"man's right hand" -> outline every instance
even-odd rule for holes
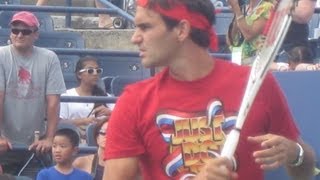
[[[219,157],[212,159],[207,162],[200,172],[194,179],[195,180],[227,180],[236,179],[238,176],[236,172],[232,171],[232,162],[228,159],[224,157]]]
[[[0,137],[0,154],[2,154],[6,152],[10,149],[12,149],[12,146],[8,139],[4,138],[5,137]]]

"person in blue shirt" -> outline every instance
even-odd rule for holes
[[[54,160],[56,164],[55,166],[49,168],[43,169],[39,172],[37,176],[37,180],[89,180],[93,180],[93,177],[89,174],[79,169],[73,167],[72,164],[74,158],[78,151],[79,141],[79,136],[74,130],[65,128],[66,129],[61,129],[56,132],[54,136],[52,148],[52,155]]]

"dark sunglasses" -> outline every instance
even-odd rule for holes
[[[30,29],[17,29],[13,28],[15,29],[11,29],[11,32],[16,35],[19,35],[17,34],[22,33],[22,35],[27,36],[25,35],[29,35],[34,32],[36,32]]]
[[[82,69],[78,72],[88,72],[89,74],[93,74],[95,72],[97,74],[99,74],[103,72],[103,69],[101,68],[84,68],[86,69]]]

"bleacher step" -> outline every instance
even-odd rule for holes
[[[115,50],[132,51],[137,51],[137,49],[130,41],[132,35],[134,30],[132,29],[114,29],[113,27],[109,29],[101,29],[97,28],[98,26],[98,17],[78,16],[72,16],[72,28],[65,28],[65,16],[52,16],[54,22],[55,30],[60,31],[70,31],[77,32],[81,33],[85,40],[86,48],[101,49]],[[112,19],[110,19],[110,23],[112,23]]]

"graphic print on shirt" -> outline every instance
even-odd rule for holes
[[[8,96],[20,99],[33,99],[39,97],[40,93],[40,87],[36,87],[32,79],[32,74],[30,70],[29,69],[22,66],[17,66],[17,74],[16,78],[13,78],[9,81],[8,86],[8,91],[5,92],[9,95]]]
[[[156,118],[156,122],[161,132],[161,134],[164,140],[169,146],[168,155],[164,158],[162,163],[165,173],[170,177],[174,179],[186,179],[195,176],[200,170],[204,163],[213,158],[219,156],[221,150],[226,138],[226,136],[235,124],[236,120],[236,116],[226,116],[223,110],[222,102],[218,100],[215,100],[209,103],[206,113],[200,114],[180,112],[169,110],[159,113]]]
[[[27,94],[31,83],[31,73],[27,70],[29,69],[22,68],[24,67],[19,66],[18,75],[18,87],[19,91],[17,91],[18,98],[19,97],[26,97]]]

